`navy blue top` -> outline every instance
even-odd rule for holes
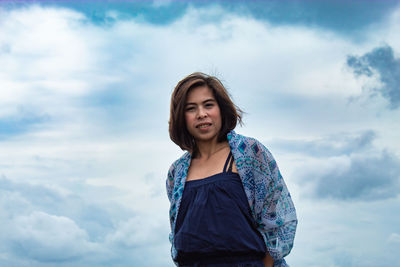
[[[202,179],[187,181],[184,190],[176,223],[175,240],[175,246],[177,250],[177,262],[181,264],[188,264],[197,262],[206,259],[210,262],[224,258],[224,260],[229,259],[233,261],[242,259],[251,258],[261,259],[265,256],[266,248],[264,241],[260,233],[255,229],[255,222],[251,214],[250,208],[238,173],[232,172],[233,158],[231,152],[228,157],[222,172]],[[227,168],[228,162],[230,162],[228,170]]]

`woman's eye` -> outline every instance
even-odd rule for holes
[[[214,106],[214,104],[210,103],[206,104],[205,106],[209,108]]]
[[[193,111],[194,109],[194,107],[188,107],[184,110],[189,111]]]

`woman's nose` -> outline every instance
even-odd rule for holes
[[[207,113],[205,109],[203,108],[199,108],[198,113],[198,117],[199,119],[203,118],[207,116]]]

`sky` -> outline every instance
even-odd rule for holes
[[[168,137],[168,124],[170,95],[178,81],[192,72],[201,71],[220,78],[239,107],[245,111],[243,127],[237,127],[236,132],[258,139],[272,152],[293,198],[299,221],[293,250],[286,260],[293,267],[340,267],[399,266],[400,236],[400,62],[400,1],[305,1],[0,1],[0,266],[36,267],[65,266],[174,266],[170,257],[168,209],[165,181],[169,165],[183,153]]]

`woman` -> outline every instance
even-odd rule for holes
[[[188,151],[184,155],[173,163],[168,172],[167,185],[167,192],[171,204],[170,211],[171,232],[170,237],[172,258],[177,266],[288,266],[283,258],[289,253],[292,247],[297,223],[295,209],[284,181],[270,152],[256,139],[243,136],[234,132],[237,122],[241,123],[241,111],[231,100],[225,88],[217,78],[201,73],[193,73],[179,82],[172,93],[170,110],[169,131],[171,140],[182,149]]]

